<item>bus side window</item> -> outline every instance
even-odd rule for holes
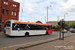
[[[18,30],[19,28],[20,30],[19,26],[20,25],[18,25],[14,28]]]
[[[50,30],[52,30],[52,26],[50,26]]]
[[[35,30],[35,29],[34,25],[28,25],[30,26],[30,30]]]
[[[50,26],[46,27],[49,29],[47,30],[52,30],[52,27]]]
[[[26,30],[26,24],[23,24],[23,30]]]
[[[46,26],[46,30],[50,30],[47,28]]]
[[[27,23],[26,30],[30,30],[30,27]]]
[[[41,26],[41,29],[44,30],[46,29],[45,26]]]
[[[13,25],[14,29],[14,30],[18,30],[19,26],[19,25],[14,23]]]

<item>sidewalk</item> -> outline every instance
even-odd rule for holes
[[[63,40],[58,40],[51,42],[46,43],[39,45],[38,45],[31,47],[22,49],[25,50],[75,50],[75,35],[73,36],[67,37]]]
[[[0,50],[75,50],[75,34],[72,35],[66,36],[65,36],[64,40],[59,40],[58,38],[60,37],[50,39],[44,40],[33,42],[23,44],[12,46],[1,48]]]
[[[0,33],[4,33],[2,32],[0,32]]]

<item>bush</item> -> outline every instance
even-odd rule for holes
[[[60,29],[60,26],[58,24],[55,29],[58,30]]]
[[[58,29],[59,31],[60,27],[58,24],[57,26],[53,26],[53,30],[57,31]]]
[[[53,30],[54,29],[57,27],[53,26]]]
[[[70,26],[70,28],[74,28],[75,30],[75,22],[73,22]]]

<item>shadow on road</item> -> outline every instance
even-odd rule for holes
[[[44,34],[40,35],[31,35],[27,37],[32,37],[43,36],[50,36],[52,34],[47,35]],[[24,36],[7,36],[5,37],[12,38],[17,38],[26,37]]]

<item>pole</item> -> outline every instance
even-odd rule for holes
[[[64,16],[64,22],[65,20],[65,15],[69,13],[65,13]]]
[[[46,15],[45,17],[45,24],[46,22]]]
[[[62,25],[63,29],[62,36],[62,40],[64,40],[64,26],[65,22],[66,21],[62,20],[62,23],[63,27]]]
[[[22,7],[21,16],[21,22],[22,20],[22,15],[23,9]]]
[[[47,8],[47,24],[48,22],[48,6]]]
[[[61,39],[61,29],[60,32],[60,38],[58,39]]]
[[[61,39],[61,32],[62,28],[61,30],[61,25],[60,26],[60,38],[58,39]],[[60,24],[61,24],[61,20],[60,19]]]
[[[62,40],[64,40],[64,31],[62,34]]]
[[[57,16],[57,23],[59,20],[59,16]]]
[[[22,20],[22,11],[21,13],[21,22]]]
[[[64,22],[65,20],[65,13],[64,15]]]

